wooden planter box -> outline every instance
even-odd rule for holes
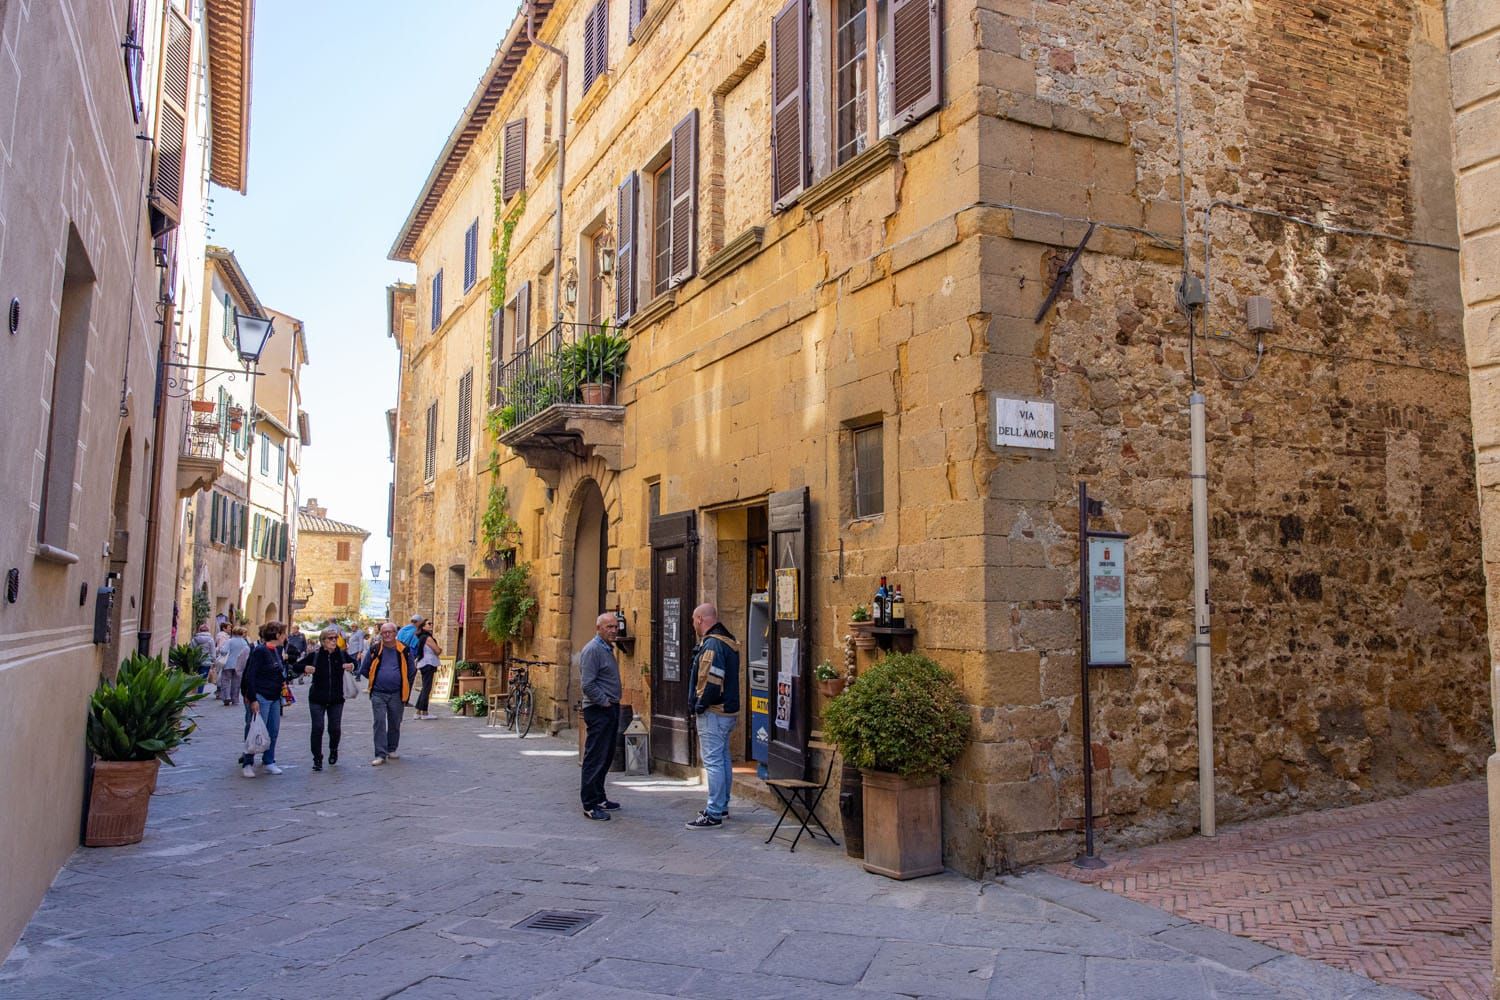
[[[486,678],[482,675],[463,675],[455,679],[456,689],[453,693],[452,697],[461,697],[467,693],[474,692],[484,696],[486,685]]]
[[[95,761],[85,837],[85,846],[119,846],[137,843],[143,839],[151,793],[154,788],[160,762],[154,759],[146,762]]]
[[[864,869],[895,879],[903,880],[942,872],[941,781],[936,778],[905,778],[892,773],[863,770],[863,793]]]

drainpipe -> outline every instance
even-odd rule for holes
[[[1208,481],[1206,457],[1205,397],[1200,391],[1190,395],[1191,441],[1191,478],[1194,570],[1194,627],[1193,646],[1196,672],[1200,815],[1200,834],[1206,837],[1214,837],[1216,832],[1213,721],[1213,695],[1211,661],[1211,632],[1209,588],[1208,523]]]
[[[567,134],[568,59],[565,52],[537,38],[534,31],[535,5],[534,0],[526,0],[526,29],[528,42],[556,56],[560,62],[559,85],[558,158],[556,174],[555,229],[554,241],[553,290],[552,294],[554,326],[561,333],[560,325],[562,321],[561,282],[563,251],[563,211]]]

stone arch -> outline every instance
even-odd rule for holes
[[[420,614],[429,619],[433,618],[436,593],[436,576],[435,567],[430,563],[424,563],[420,568],[417,575],[417,582],[416,605],[404,618],[412,614]]]

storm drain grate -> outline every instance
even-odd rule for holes
[[[599,918],[601,914],[585,911],[542,910],[530,916],[513,926],[517,929],[531,930],[563,936],[571,936],[577,933]]]

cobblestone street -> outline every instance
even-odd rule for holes
[[[868,874],[831,845],[764,845],[774,815],[738,800],[723,829],[692,833],[682,827],[702,802],[698,786],[657,777],[611,781],[623,809],[608,823],[591,823],[578,813],[574,744],[535,735],[521,741],[478,720],[448,718],[404,726],[401,760],[370,768],[368,701],[350,704],[340,765],[311,773],[304,704],[289,708],[278,749],[285,774],[244,780],[233,766],[241,713],[208,701],[196,739],[162,775],[145,841],[129,848],[79,850],[59,876],[0,973],[0,994],[9,997],[534,997],[1139,997],[1407,997],[1407,993],[1043,872],[981,884],[951,874],[901,883]],[[598,915],[571,938],[516,928],[517,923],[546,908]]]
[[[1480,780],[1352,807],[1244,823],[1226,828],[1213,840],[1194,838],[1108,856],[1109,868],[1088,873],[1064,864],[1053,871],[1209,926],[1443,1000],[1491,996],[1491,900],[1486,791]]]

